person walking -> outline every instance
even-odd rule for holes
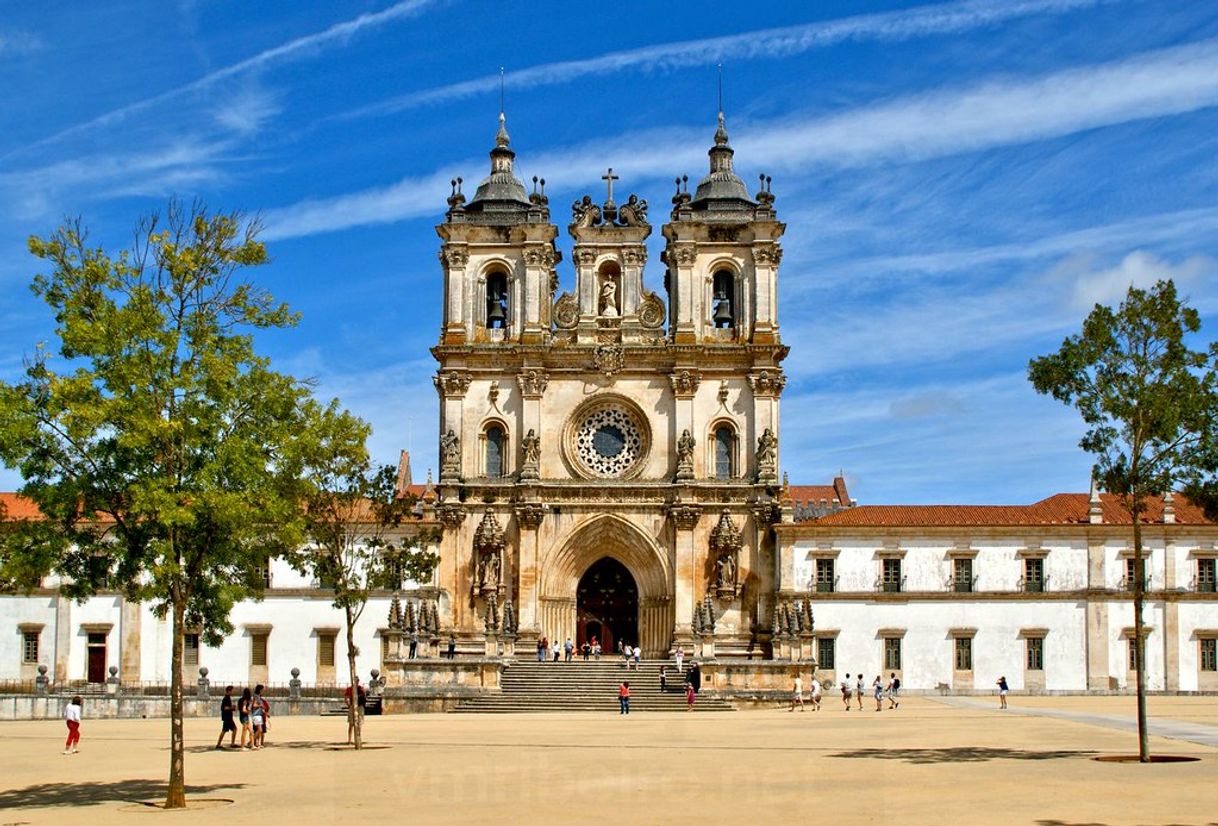
[[[899,705],[899,700],[900,680],[894,672],[891,672],[888,688],[889,700],[891,709],[896,709]]]
[[[687,711],[693,712],[696,695],[696,692],[691,681],[687,680],[685,684],[685,690],[687,702]]]
[[[447,652],[447,658],[451,660],[455,659],[456,643],[455,633],[451,632],[448,639]]]
[[[822,694],[822,684],[814,674],[812,678],[810,689],[811,689],[811,702],[814,711],[819,711],[821,706]]]
[[[629,681],[623,681],[619,688],[619,694],[620,714],[627,715],[630,713],[630,685]]]
[[[661,693],[666,693],[666,666],[661,665],[659,669],[659,684]]]
[[[592,652],[594,660],[599,662],[602,654],[602,648],[601,643],[594,638],[592,645]]]
[[[802,677],[797,670],[794,675],[793,686],[793,692],[789,711],[793,712],[798,703],[801,713],[805,711],[802,689],[803,688]]]
[[[642,651],[641,646],[634,646],[632,655],[634,664],[634,670],[639,671],[641,667],[641,659]]]
[[[250,719],[252,730],[252,750],[258,750],[262,748],[264,737],[266,718],[262,695],[264,688],[260,683],[255,689],[250,706]]]
[[[875,711],[880,712],[883,708],[882,704],[883,700],[884,690],[881,675],[876,675],[872,685],[876,707]]]
[[[996,683],[999,690],[1000,709],[1007,709],[1008,707],[1007,701],[1008,685],[1005,676],[1000,676]]]
[[[82,716],[82,698],[76,694],[64,709],[64,718],[68,732],[63,755],[75,754],[79,751],[78,746],[80,738],[80,728]]]
[[[238,702],[238,718],[241,726],[240,737],[240,750],[249,750],[252,746],[251,720],[250,716],[252,701],[250,689],[245,687]]]
[[[583,661],[588,662],[591,651],[591,645],[586,639],[581,646],[581,652]]]
[[[226,733],[230,733],[230,748],[236,748],[236,740],[237,728],[234,718],[234,704],[232,694],[233,686],[229,685],[225,687],[225,692],[220,705],[220,713],[222,724],[222,730],[218,739],[215,749],[221,749],[223,740]]]
[[[847,673],[841,683],[840,687],[843,701],[846,711],[851,710],[851,677],[850,673]]]
[[[537,658],[538,662],[544,662],[548,651],[548,640],[544,635],[538,640],[537,649]]]
[[[675,654],[676,668],[679,674],[683,672],[683,662],[685,653],[683,646],[679,644],[676,649]]]
[[[557,663],[559,660],[561,649],[560,644],[556,638],[552,645],[551,651],[553,658],[553,662]]]
[[[573,660],[574,644],[569,636],[564,643],[564,648],[565,662],[570,662]]]
[[[865,680],[864,676],[861,672],[857,674],[855,690],[855,698],[857,702],[858,711],[863,709],[863,699],[865,691]]]

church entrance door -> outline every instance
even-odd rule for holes
[[[611,557],[603,557],[588,568],[581,578],[577,588],[577,648],[596,637],[606,655],[617,653],[618,643],[636,645],[640,643],[638,629],[639,598],[637,585],[629,570],[619,561]]]

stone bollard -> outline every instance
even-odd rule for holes
[[[299,678],[300,668],[293,667],[290,672],[293,678],[289,681],[289,700],[300,700],[301,696],[301,682]]]
[[[39,665],[37,669],[38,675],[35,679],[35,695],[44,697],[49,695],[49,690],[50,680],[47,676],[48,668],[46,665]]]
[[[197,681],[197,696],[203,700],[209,697],[210,682],[208,678],[209,669],[205,666],[199,668],[199,678]]]
[[[106,681],[106,693],[113,695],[119,694],[120,681],[117,675],[119,670],[117,666],[111,665],[108,670],[110,675]]]

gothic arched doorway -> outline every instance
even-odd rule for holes
[[[577,628],[576,647],[595,638],[599,640],[606,654],[615,653],[619,643],[639,645],[638,625],[639,593],[633,576],[622,563],[611,557],[602,557],[585,571],[578,584],[576,598]]]

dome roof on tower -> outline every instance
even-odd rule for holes
[[[718,125],[714,138],[714,145],[708,152],[710,163],[710,171],[698,184],[690,206],[695,210],[725,210],[750,209],[758,206],[749,196],[744,181],[733,171],[732,160],[735,151],[730,146],[723,113],[718,114]]]
[[[505,117],[501,112],[495,146],[490,152],[491,172],[478,186],[473,198],[464,208],[466,213],[480,213],[490,217],[497,214],[506,218],[527,212],[532,205],[523,185],[515,176],[513,170],[513,160],[516,154],[509,148],[510,138],[506,130]]]

